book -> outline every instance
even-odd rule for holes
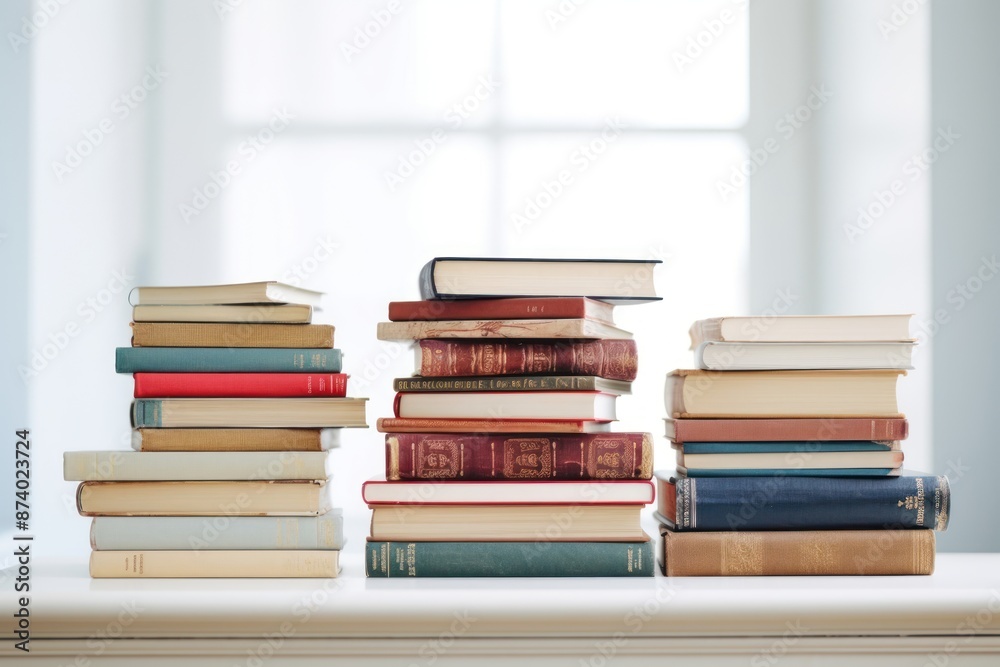
[[[134,322],[186,323],[226,323],[259,324],[264,323],[309,324],[312,318],[312,307],[305,305],[286,305],[257,304],[253,305],[153,305],[149,306],[141,305],[133,307],[132,318]]]
[[[692,350],[707,341],[754,342],[873,342],[877,341],[896,342],[912,341],[909,331],[909,324],[912,314],[892,315],[810,316],[746,317],[727,317],[707,319],[696,321],[689,330]]]
[[[256,323],[252,324],[169,322],[132,322],[132,347],[174,347],[279,348],[334,348],[334,329],[333,325],[313,324],[288,324]]]
[[[329,476],[328,452],[145,452],[110,450],[106,451],[72,451],[64,453],[64,480],[71,481],[169,481],[274,480],[324,479]]]
[[[190,398],[138,399],[133,402],[131,412],[132,426],[138,428],[200,428],[223,427],[286,428],[366,427],[365,398],[318,398]]]
[[[98,516],[93,519],[90,532],[92,548],[99,551],[121,550],[338,550],[344,547],[343,518],[341,510],[337,509],[317,517],[219,516],[156,516],[152,517]]]
[[[631,333],[606,323],[587,319],[524,319],[520,320],[458,320],[391,322],[378,323],[377,336],[379,340],[461,339],[521,339],[632,339]]]
[[[813,454],[828,452],[879,452],[900,451],[899,441],[880,441],[860,440],[858,441],[782,441],[739,442],[693,442],[680,445],[672,443],[674,449],[689,454],[737,455],[771,453],[799,455],[806,458]]]
[[[276,550],[176,551],[125,550],[121,551],[91,551],[90,574],[92,578],[334,578],[340,573],[339,551],[332,550],[311,551],[307,550]]]
[[[889,441],[905,440],[908,436],[908,423],[906,419],[896,418],[815,418],[765,419],[678,419],[666,418],[665,423],[665,436],[673,442],[680,443],[706,441],[825,441],[854,440]]]
[[[762,576],[855,575],[928,575],[933,572],[935,556],[935,532],[930,530],[844,530],[675,532],[661,525],[662,543],[660,557],[665,576]]]
[[[395,392],[436,392],[453,391],[457,392],[478,391],[595,391],[619,395],[631,393],[631,382],[612,380],[595,376],[578,376],[570,375],[548,376],[526,376],[505,376],[419,377],[396,378],[392,384]]]
[[[500,297],[587,297],[616,304],[623,304],[659,300],[655,293],[653,270],[660,260],[578,259],[504,258],[439,257],[428,262],[420,272],[420,292],[423,299],[454,299]]]
[[[142,372],[181,373],[210,372],[316,372],[337,373],[341,372],[342,356],[340,349],[236,348],[169,348],[147,347],[143,348],[119,347],[116,351],[116,372],[129,374]]]
[[[831,468],[733,468],[689,468],[679,464],[676,469],[679,475],[701,478],[706,477],[722,477],[745,476],[775,477],[785,475],[789,476],[812,477],[876,477],[897,476],[901,474],[901,467],[886,468],[858,467]]]
[[[492,482],[451,480],[442,482],[420,481],[407,482],[373,479],[362,483],[362,498],[369,506],[392,505],[504,505],[508,506],[523,505],[645,505],[653,502],[654,486],[647,480],[553,481],[544,484],[505,480]]]
[[[435,505],[393,505],[373,507],[370,538],[375,541],[447,541],[461,542],[474,541],[521,541],[538,543],[603,541],[616,542],[641,541],[645,538],[640,526],[641,505],[523,505],[519,506]]]
[[[307,516],[325,514],[330,508],[326,479],[319,480],[279,481],[182,481],[82,482],[77,489],[77,505],[80,513],[86,516]]]
[[[232,304],[288,303],[315,306],[320,305],[323,293],[273,281],[261,281],[248,283],[212,285],[168,286],[139,287],[133,288],[129,295],[129,303],[134,306],[143,305],[209,305]]]
[[[903,462],[903,452],[890,450],[883,451],[807,451],[747,453],[690,453],[686,450],[676,452],[677,465],[686,469],[690,473],[700,474],[706,471],[732,471],[736,475],[748,470],[800,470],[861,469],[865,468],[882,469],[896,469],[901,467]]]
[[[667,413],[674,418],[791,417],[900,417],[896,399],[896,380],[906,371],[890,370],[783,371],[741,371],[721,372],[697,370],[675,370],[666,377],[665,398]]]
[[[637,353],[635,340],[610,340],[557,342],[532,340],[493,341],[443,340],[421,340],[415,348],[417,375],[428,377],[519,375],[547,375],[560,374],[593,376],[630,382],[635,379],[637,370]]]
[[[882,479],[860,478],[812,478],[788,476],[752,477],[745,476],[692,478],[678,477],[667,471],[656,471],[658,520],[678,531],[772,530],[893,529],[916,528],[946,530],[950,513],[950,489],[947,477],[910,473]]]
[[[388,318],[392,321],[471,320],[496,319],[510,320],[543,318],[557,319],[585,318],[613,324],[613,306],[606,302],[577,297],[562,298],[502,298],[455,301],[432,300],[401,302],[390,302],[388,308]]]
[[[140,428],[132,432],[131,446],[134,450],[148,452],[193,451],[324,451],[339,446],[340,428],[307,429],[255,428],[190,428],[178,429]]]
[[[705,342],[695,349],[695,364],[699,369],[718,370],[800,370],[823,369],[912,369],[913,342],[872,342],[824,343],[820,342],[790,343]]]
[[[384,433],[463,433],[467,434],[512,433],[524,434],[539,433],[555,434],[560,433],[605,433],[610,431],[610,423],[584,420],[553,420],[549,419],[535,420],[489,419],[423,419],[379,418],[376,423],[378,431]]]
[[[134,397],[140,398],[209,397],[253,398],[276,397],[308,397],[313,396],[346,397],[347,374],[338,373],[142,373],[134,373]]]
[[[653,446],[651,435],[646,433],[617,433],[574,435],[561,435],[549,433],[512,435],[508,434],[442,433],[415,434],[407,433],[386,434],[386,479],[391,481],[408,480],[552,480],[556,479],[591,480],[650,479],[652,474]]]
[[[559,419],[612,421],[616,419],[615,404],[617,395],[575,391],[571,392],[507,392],[431,393],[427,392],[397,393],[394,405],[394,415],[399,418],[520,419]]]
[[[653,577],[653,544],[648,538],[644,541],[628,542],[581,542],[573,543],[543,542],[367,542],[365,560],[367,577],[591,577]]]

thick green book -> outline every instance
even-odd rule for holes
[[[641,542],[386,542],[370,541],[366,543],[366,576],[375,578],[402,577],[653,577],[654,558],[651,541]]]
[[[116,373],[157,372],[308,372],[321,371],[340,373],[342,366],[342,355],[340,349],[256,348],[219,348],[121,347],[116,349]]]

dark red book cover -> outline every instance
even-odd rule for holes
[[[457,301],[434,300],[401,302],[390,302],[388,316],[391,321],[479,320],[522,319],[564,319],[587,318],[613,323],[613,305],[584,298],[568,298],[516,298],[480,299]]]
[[[593,375],[609,379],[631,381],[635,379],[637,370],[637,348],[634,340],[603,340],[556,342],[535,340],[513,341],[426,340],[419,341],[421,351],[418,375],[430,377],[461,376],[524,375],[554,374]]]
[[[519,434],[391,433],[386,435],[386,479],[391,481],[410,480],[464,480],[471,481],[494,480],[590,480],[651,479],[653,461],[652,436],[647,433],[603,433],[567,435],[543,434]]]
[[[254,398],[277,397],[346,397],[347,374],[315,373],[134,373],[134,397],[139,398],[211,397]]]

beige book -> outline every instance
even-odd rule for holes
[[[751,469],[784,470],[815,469],[849,469],[853,468],[896,469],[901,467],[904,459],[902,451],[846,451],[840,452],[818,451],[796,452],[726,453],[691,454],[676,450],[677,465],[688,470],[728,470]]]
[[[334,344],[334,326],[321,324],[224,323],[159,322],[132,322],[132,347],[185,347],[270,348],[332,348]]]
[[[898,342],[913,341],[909,331],[909,324],[912,314],[893,314],[887,315],[740,317],[722,317],[696,321],[690,328],[691,349],[695,349],[704,342],[712,341],[753,342],[873,342],[877,341]]]
[[[267,550],[186,550],[182,551],[92,551],[90,561],[90,573],[92,578],[333,578],[339,574],[339,551]]]
[[[148,452],[187,451],[322,451],[339,446],[341,428],[312,429],[252,428],[187,428],[181,429],[141,428],[133,431],[131,445],[134,450]]]
[[[187,481],[258,480],[295,480],[326,479],[329,475],[328,452],[145,452],[110,450],[106,451],[73,451],[64,453],[64,479],[68,481]]]
[[[366,427],[366,398],[183,398],[143,399],[132,402],[132,422],[135,427],[186,428],[236,427],[279,428]]]
[[[407,340],[461,338],[485,339],[499,338],[629,339],[633,337],[631,333],[606,323],[588,319],[522,319],[518,320],[459,320],[382,322],[378,324],[377,337],[381,340]]]
[[[133,321],[138,322],[221,322],[258,324],[259,323],[293,323],[308,324],[312,317],[312,307],[307,305],[296,305],[255,304],[251,305],[138,305],[133,308]]]
[[[317,307],[321,302],[323,293],[273,281],[262,281],[248,283],[213,285],[168,286],[136,287],[129,293],[129,300],[132,305],[192,305],[281,303],[304,304]]]
[[[329,494],[325,480],[303,480],[299,481],[174,481],[82,482],[77,489],[77,505],[81,514],[87,516],[301,516],[323,515],[331,508]]]

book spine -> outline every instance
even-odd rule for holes
[[[328,325],[242,323],[167,323],[132,322],[132,346],[137,347],[210,347],[245,348],[332,348],[334,343],[334,328]]]
[[[398,378],[394,380],[393,389],[398,392],[488,391],[597,391],[597,384],[595,376],[502,376],[498,377],[460,377],[428,378],[422,377]]]
[[[116,372],[129,374],[143,372],[301,372],[320,371],[338,374],[341,370],[342,357],[340,349],[232,348],[128,348],[116,348]]]
[[[806,419],[678,419],[673,422],[675,432],[673,441],[679,443],[699,441],[743,441],[747,442],[796,440],[803,441],[832,441],[855,440],[886,441],[904,440],[908,435],[908,422],[904,419]]]
[[[652,475],[653,451],[651,435],[646,433],[606,433],[571,436],[537,435],[484,435],[440,433],[428,434],[395,433],[386,435],[386,479],[390,481],[435,480],[585,480],[650,479]]]
[[[327,479],[327,452],[249,452],[238,455],[228,452],[162,452],[155,456],[133,451],[64,452],[64,479],[71,481],[186,481],[305,480]]]
[[[435,284],[434,275],[434,270],[437,259],[432,259],[420,269],[418,280],[421,298],[425,300],[437,299],[438,295]]]
[[[648,577],[653,575],[652,542],[583,542],[569,543],[547,542],[366,542],[366,575],[373,578],[414,577]]]
[[[162,406],[162,401],[154,399],[140,399],[133,402],[131,410],[131,424],[133,428],[162,428],[162,419],[163,415]]]
[[[925,476],[904,476],[884,478],[842,478],[775,476],[771,477],[728,477],[680,478],[676,484],[676,529],[709,531],[762,530],[908,529],[917,528],[945,530],[950,514],[950,489],[947,477]]]
[[[104,516],[94,517],[92,525],[92,547],[96,550],[293,550],[318,550],[339,549],[343,548],[343,516],[338,513],[317,517],[239,517],[235,516],[215,517],[124,517]]]
[[[179,451],[322,451],[321,429],[201,428],[169,429],[155,428],[143,428],[137,431],[138,437],[133,439],[133,448],[142,451],[158,452]]]
[[[500,299],[457,301],[432,300],[415,302],[390,302],[388,316],[390,321],[418,321],[453,320],[528,319],[540,318],[563,319],[585,318],[592,315],[587,312],[585,299],[516,298],[514,299]]]
[[[336,373],[319,374],[309,373],[135,373],[134,378],[134,394],[136,398],[157,397],[161,398],[182,397],[306,397],[313,396],[346,397],[347,375]]]
[[[328,578],[336,577],[339,572],[338,551],[259,550],[255,551],[135,551],[92,551],[90,562],[90,573],[93,578]]]
[[[378,431],[384,433],[434,433],[438,432],[483,434],[490,433],[584,433],[591,422],[571,420],[548,421],[540,420],[488,420],[466,419],[422,419],[400,418],[379,418],[376,423]]]
[[[665,576],[762,576],[849,575],[927,575],[933,573],[935,550],[935,532],[927,530],[753,531],[675,533],[663,529],[663,568]]]
[[[421,358],[419,375],[436,377],[449,376],[536,375],[553,374],[594,375],[610,379],[629,381],[635,380],[637,368],[636,342],[629,340],[605,340],[558,343],[534,341],[500,341],[496,342],[420,340]]]

